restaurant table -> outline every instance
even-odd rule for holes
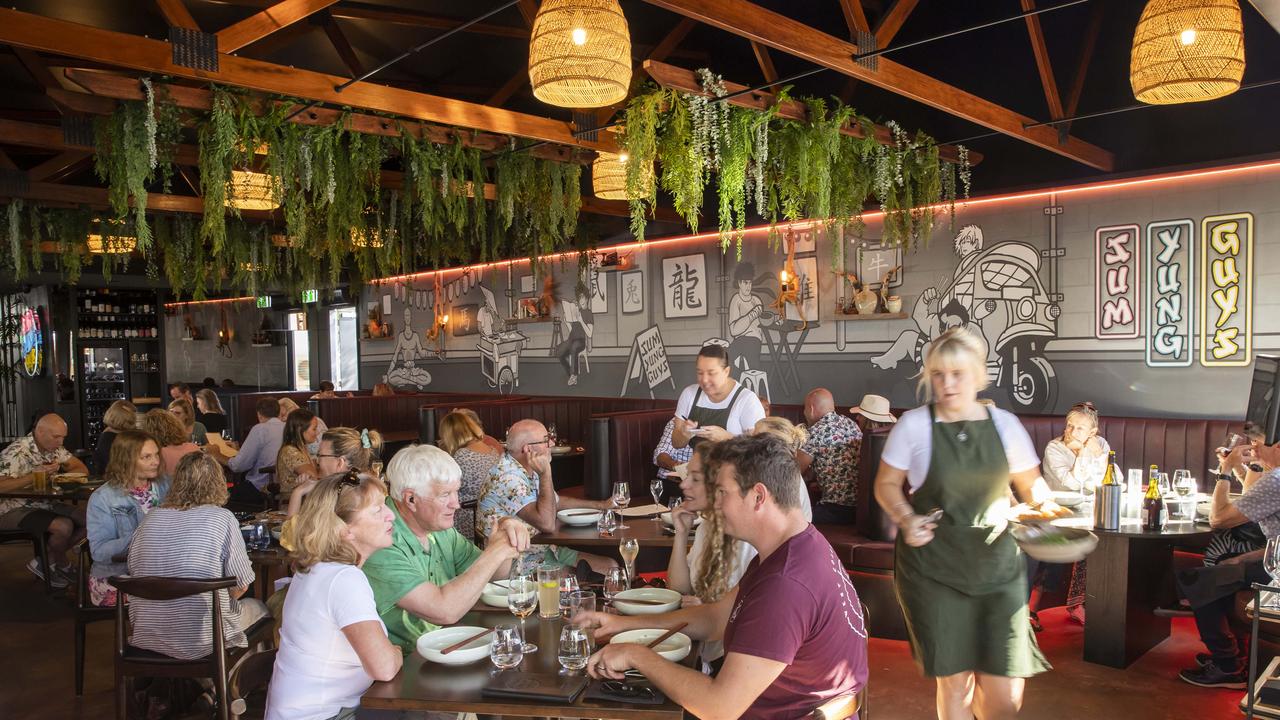
[[[1119,531],[1092,529],[1099,539],[1098,547],[1087,557],[1086,616],[1083,657],[1089,662],[1123,669],[1170,635],[1171,620],[1154,614],[1156,608],[1173,600],[1171,583],[1174,546],[1204,546],[1213,533],[1208,524],[1186,520],[1171,520],[1163,532],[1142,532],[1138,520],[1124,520]],[[1086,528],[1092,523],[1079,523]]]
[[[357,718],[389,717],[381,711],[472,713],[522,717],[599,718],[621,720],[678,720],[683,717],[683,709],[669,700],[659,705],[645,705],[585,700],[585,691],[573,703],[563,703],[484,697],[481,692],[495,668],[487,658],[465,665],[443,665],[427,661],[415,651],[406,657],[403,668],[395,680],[374,683],[362,697]],[[563,622],[561,618],[541,619],[535,614],[527,618],[525,627],[528,641],[538,645],[538,652],[526,655],[518,667],[507,672],[538,673],[557,673],[562,671],[556,655]],[[502,624],[518,624],[518,620],[509,614],[471,612],[465,615],[456,625],[490,628]],[[698,654],[699,644],[695,642],[689,656],[681,663],[692,668]]]
[[[617,530],[610,535],[602,535],[593,524],[585,526],[570,526],[558,521],[556,530],[551,533],[540,533],[533,537],[533,542],[540,545],[551,544],[577,548],[597,548],[610,547],[616,550],[619,543],[623,538],[636,538],[642,548],[671,548],[674,544],[674,535],[664,530],[664,524],[652,517],[633,517],[625,517],[627,529]]]
[[[289,568],[289,553],[275,541],[268,548],[260,550],[248,550],[247,554],[257,574],[257,579],[255,583],[258,589],[259,598],[265,603],[274,590],[271,580],[272,568]]]
[[[52,501],[60,501],[74,503],[87,500],[94,490],[101,486],[101,483],[67,485],[65,490],[57,490],[50,480],[50,489],[42,492],[34,490],[31,484],[8,491],[0,491],[0,499],[22,499]]]

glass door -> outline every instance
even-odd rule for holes
[[[332,308],[329,313],[330,356],[331,378],[336,390],[355,390],[359,388],[358,369],[358,326],[356,309],[352,307]]]
[[[290,375],[289,388],[296,391],[303,391],[311,389],[311,379],[309,337],[306,312],[300,311],[287,314],[287,329],[289,333],[290,361]]]

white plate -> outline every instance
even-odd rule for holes
[[[1054,491],[1052,494],[1052,500],[1062,507],[1072,508],[1077,507],[1085,501],[1085,496],[1079,492],[1065,491]]]
[[[691,639],[685,634],[678,632],[665,640],[653,649],[662,657],[673,662],[678,662],[684,659],[691,650]],[[611,639],[609,643],[629,643],[646,645],[667,632],[665,629],[638,629],[620,633]]]
[[[453,645],[486,629],[474,626],[455,626],[435,630],[419,637],[416,644],[417,650],[425,659],[441,664],[452,665],[468,664],[489,656],[490,633],[480,637],[465,646],[444,656],[440,651]]]
[[[622,615],[636,615],[657,614],[674,611],[681,606],[681,597],[680,593],[664,588],[649,588],[645,587],[627,590],[616,594],[613,601],[614,608]],[[661,605],[652,605],[626,602],[627,599],[658,601],[665,603]]]
[[[563,455],[568,454],[574,451],[575,447],[566,445],[567,446],[555,446],[550,448],[550,453],[553,455]]]
[[[668,511],[661,513],[660,518],[666,525],[674,527],[672,512]],[[701,516],[695,516],[694,523],[695,527],[701,524],[703,520]]]
[[[596,524],[599,520],[602,513],[599,511],[590,511],[584,508],[574,508],[557,511],[557,518],[563,523],[570,526],[587,526]]]
[[[490,582],[486,584],[482,592],[481,599],[485,604],[495,607],[508,608],[508,597],[509,591],[507,587]]]

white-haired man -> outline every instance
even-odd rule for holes
[[[507,576],[513,559],[529,547],[529,534],[524,524],[510,519],[499,523],[487,547],[482,551],[454,530],[454,515],[459,508],[460,467],[446,452],[432,445],[413,445],[396,453],[386,469],[391,491],[386,503],[394,514],[392,545],[375,553],[362,565],[374,592],[378,613],[386,626],[390,639],[407,653],[412,651],[419,636],[442,625],[454,623],[473,607],[488,581]]]
[[[558,522],[556,514],[559,509],[576,508],[606,509],[612,505],[608,500],[598,501],[558,496],[554,489],[550,459],[549,435],[545,426],[537,420],[527,419],[516,422],[508,431],[505,454],[492,470],[481,490],[477,506],[476,519],[477,538],[492,538],[503,519],[517,519],[531,528],[530,533],[555,532]],[[548,545],[533,547],[526,564],[546,560],[567,567],[575,567],[580,560],[585,560],[594,572],[601,573],[618,564],[614,559],[579,552],[570,548]]]

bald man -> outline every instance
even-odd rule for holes
[[[7,530],[21,529],[31,533],[44,532],[49,562],[55,566],[48,580],[55,587],[66,587],[70,569],[65,552],[84,536],[84,510],[70,505],[25,499],[8,498],[0,500],[0,529]],[[0,453],[0,491],[16,490],[31,484],[38,469],[47,473],[70,472],[88,473],[87,467],[63,446],[68,432],[66,421],[52,412],[40,418],[31,433],[13,442]],[[33,559],[26,567],[43,580],[49,571],[42,559]]]
[[[813,508],[813,523],[818,524],[854,524],[862,431],[851,418],[836,412],[834,397],[826,388],[815,388],[805,397],[804,412],[809,431],[808,439],[798,452],[796,458],[803,474],[812,469],[812,475],[820,488],[820,500]]]
[[[517,517],[530,526],[530,534],[555,532],[558,522],[556,514],[559,509],[577,508],[604,509],[612,506],[609,500],[598,501],[558,496],[554,489],[548,431],[538,420],[527,419],[516,422],[508,432],[504,455],[493,469],[481,490],[476,511],[476,530],[477,544],[488,538],[503,517]],[[523,560],[527,569],[530,563],[545,561],[573,568],[584,559],[594,572],[601,573],[618,564],[613,559],[551,545],[533,545]]]

